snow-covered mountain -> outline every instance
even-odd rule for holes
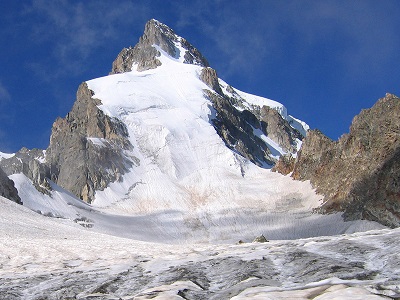
[[[358,299],[378,299],[380,295],[398,296],[397,230],[389,231],[378,223],[362,220],[345,222],[338,212],[325,215],[314,213],[322,205],[323,197],[315,192],[309,181],[298,181],[270,170],[280,157],[296,157],[309,126],[290,115],[281,103],[240,91],[222,80],[197,49],[167,26],[155,20],[150,20],[136,46],[123,49],[114,62],[110,75],[82,83],[78,89],[76,101],[67,116],[54,121],[49,147],[45,150],[24,148],[12,155],[0,153],[0,167],[9,177],[0,181],[0,190],[11,191],[14,183],[23,207],[0,197],[0,238],[2,242],[0,291],[6,299],[62,299],[72,297],[79,299],[147,299],[154,296],[160,299],[227,299],[297,297],[321,299],[336,297]],[[250,243],[261,234],[274,241],[265,244]]]
[[[221,80],[196,48],[165,25],[155,20],[150,20],[146,25],[144,34],[135,47],[123,49],[113,64],[112,74],[85,82],[78,89],[76,101],[70,113],[54,123],[49,147],[46,151],[22,149],[13,156],[3,158],[1,166],[15,183],[24,205],[45,215],[68,218],[98,231],[144,240],[157,240],[162,236],[168,236],[168,242],[201,241],[233,242],[239,240],[251,240],[261,232],[274,239],[285,239],[342,233],[375,228],[378,224],[361,221],[343,222],[337,214],[326,216],[313,214],[312,210],[321,204],[321,196],[316,195],[308,182],[300,182],[270,171],[270,167],[284,153],[295,157],[308,128],[307,124],[289,115],[283,105],[275,101],[240,91]],[[83,199],[88,205],[73,197]],[[142,234],[144,227],[149,230]]]

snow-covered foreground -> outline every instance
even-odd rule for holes
[[[45,217],[0,197],[0,251],[0,299],[289,299],[381,299],[385,295],[395,298],[400,297],[400,230],[390,230],[386,229],[331,237],[320,237],[287,241],[282,240],[265,243],[225,244],[178,244],[174,245],[144,242],[96,233],[63,219]]]
[[[256,236],[263,234],[269,239],[293,239],[349,233],[385,228],[376,222],[360,221],[344,222],[339,214],[323,215],[312,213],[312,208],[318,206],[320,197],[315,194],[308,183],[296,181],[276,173],[266,172],[264,177],[249,180],[240,177],[235,183],[237,187],[248,191],[245,198],[240,201],[235,201],[231,198],[223,198],[215,202],[199,201],[200,196],[194,198],[200,203],[190,209],[176,205],[172,208],[168,207],[161,201],[149,204],[156,205],[147,213],[127,212],[114,206],[100,208],[86,204],[58,186],[53,183],[51,196],[38,192],[28,178],[22,174],[15,174],[10,176],[14,181],[25,206],[44,215],[59,218],[66,219],[71,223],[75,222],[89,228],[89,230],[121,237],[150,242],[158,242],[170,244],[203,243],[235,243],[241,240],[247,242],[252,241]],[[123,207],[124,201],[122,198],[118,203],[120,208]],[[228,193],[230,187],[226,186]],[[132,203],[130,198],[127,203]]]

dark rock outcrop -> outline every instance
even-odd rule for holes
[[[310,180],[317,191],[325,196],[325,202],[320,210],[326,212],[343,211],[345,220],[364,219],[376,221],[388,226],[395,227],[400,226],[400,118],[400,99],[393,94],[388,94],[379,100],[372,108],[364,110],[353,119],[349,134],[345,134],[337,141],[331,140],[318,131],[309,131],[296,160],[292,175],[294,179],[303,180]]]
[[[133,47],[125,48],[121,51],[112,65],[112,69],[111,74],[127,72],[131,71],[134,64],[137,64],[137,71],[143,71],[156,68],[161,65],[161,63],[158,58],[162,54],[152,45],[157,45],[158,46],[172,57],[176,58],[180,57],[178,45],[185,49],[184,60],[185,63],[199,65],[207,68],[209,65],[207,61],[195,47],[191,45],[188,41],[176,35],[172,29],[156,20],[152,19],[146,23],[144,33],[137,44]]]
[[[266,167],[272,167],[276,162],[276,156],[280,155],[263,140],[261,135],[268,137],[272,140],[288,153],[294,153],[297,151],[296,146],[296,139],[302,140],[303,136],[295,129],[275,110],[267,106],[257,107],[251,109],[243,107],[243,99],[232,90],[232,96],[225,95],[218,83],[215,71],[210,68],[206,68],[201,74],[201,79],[213,90],[205,90],[204,93],[211,101],[215,110],[215,116],[211,120],[217,132],[228,147],[259,166]]]
[[[228,148],[230,148],[259,166],[266,164],[271,167],[275,162],[271,156],[271,152],[266,144],[255,134],[251,123],[257,123],[258,121],[256,117],[249,111],[240,111],[234,108],[231,103],[229,97],[220,95],[214,92],[205,89],[205,93],[212,102],[217,116],[211,120],[218,134],[223,140]]]
[[[0,196],[2,196],[19,204],[22,204],[21,199],[18,194],[18,192],[14,185],[14,182],[10,179],[8,177],[6,173],[0,168]]]
[[[262,233],[261,235],[256,237],[253,241],[253,243],[264,243],[269,242]]]
[[[218,93],[219,95],[223,96],[223,93],[221,88],[219,84],[217,72],[213,69],[209,67],[204,67],[206,68],[203,68],[200,75],[200,79],[209,87],[214,91]]]

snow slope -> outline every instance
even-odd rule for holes
[[[42,216],[10,201],[0,197],[0,294],[2,299],[171,299],[351,299],[386,299],[383,295],[398,297],[400,290],[399,230],[384,230],[331,237],[321,237],[291,241],[273,241],[263,244],[255,243],[215,245],[199,244],[171,245],[143,242],[96,233],[63,219],[58,219]]]
[[[262,207],[252,206],[246,202],[236,205],[216,206],[209,208],[205,207],[191,212],[183,210],[162,210],[142,214],[112,213],[110,209],[98,208],[88,205],[56,185],[52,184],[53,191],[51,196],[38,192],[34,187],[31,181],[23,174],[15,174],[9,177],[14,181],[25,206],[43,215],[72,221],[94,231],[137,240],[172,244],[201,243],[234,243],[240,240],[249,241],[262,233],[270,239],[292,239],[319,236],[332,235],[383,228],[383,226],[374,222],[360,221],[344,222],[339,214],[324,215],[314,214],[306,207],[307,203],[303,203],[295,198],[296,193],[289,194],[287,199],[280,198],[269,207]],[[288,177],[280,178],[279,174],[271,173],[276,179],[269,178],[269,182],[275,185],[282,184],[288,186],[297,185],[297,188],[307,187],[307,183],[294,182]]]
[[[15,155],[13,154],[12,154],[0,152],[0,161],[3,159],[7,159],[12,157]]]

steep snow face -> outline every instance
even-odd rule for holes
[[[130,173],[125,175],[122,182],[112,183],[106,190],[97,192],[94,203],[96,207],[108,208],[114,211],[130,213],[145,213],[163,210],[181,210],[193,212],[203,207],[209,210],[218,209],[249,207],[259,209],[274,209],[276,201],[290,197],[295,193],[298,197],[298,205],[307,209],[319,205],[318,198],[307,184],[291,182],[289,190],[283,177],[257,167],[239,156],[227,148],[210,123],[210,119],[214,113],[210,102],[204,95],[203,89],[209,89],[199,78],[202,67],[183,63],[184,50],[176,44],[180,56],[172,57],[156,46],[161,55],[158,59],[163,64],[155,69],[139,72],[135,71],[108,76],[88,81],[88,86],[94,93],[93,97],[102,100],[99,108],[111,117],[118,118],[127,126],[131,143],[135,148],[129,155],[138,158]],[[240,92],[243,99],[248,100],[242,104],[252,106],[271,105],[287,116],[284,106],[274,101]],[[265,138],[265,142],[270,142],[272,148],[277,148],[276,143]]]

